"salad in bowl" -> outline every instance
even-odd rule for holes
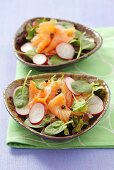
[[[60,68],[65,65],[67,65],[75,61],[77,61],[83,58],[88,56],[94,52],[100,47],[102,43],[102,39],[99,34],[89,28],[77,23],[75,23],[68,21],[56,19],[44,18],[36,18],[28,21],[23,24],[19,29],[16,34],[14,41],[14,50],[18,59],[28,65],[39,68],[44,68],[50,70],[50,68],[57,69],[55,68]]]
[[[108,106],[109,100],[110,100],[110,96],[108,87],[104,81],[92,76],[87,75],[83,75],[64,73],[56,73],[55,75],[51,73],[52,74],[44,74],[36,76],[28,77],[28,76],[24,79],[20,79],[15,81],[9,85],[5,91],[4,96],[6,106],[9,112],[14,119],[20,124],[34,133],[46,138],[53,139],[69,139],[82,134],[92,128],[100,119],[104,114]]]

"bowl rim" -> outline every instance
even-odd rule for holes
[[[104,115],[108,108],[110,101],[111,95],[110,90],[106,82],[103,80],[95,76],[86,74],[78,74],[63,72],[59,72],[61,73],[56,73],[56,75],[59,76],[63,74],[67,76],[78,76],[87,77],[102,81],[104,85],[107,92],[107,96],[108,95],[104,110],[103,111],[101,115],[97,118],[93,124],[86,129],[81,131],[78,133],[66,136],[57,137],[55,136],[51,136],[44,134],[41,133],[28,126],[24,125],[24,123],[20,122],[14,115],[10,110],[7,103],[6,98],[7,90],[12,84],[17,82],[18,81],[24,80],[24,78],[19,79],[15,80],[8,85],[4,91],[3,94],[4,103],[6,108],[9,113],[13,118],[16,122],[22,126],[27,129],[34,134],[47,139],[54,140],[68,140],[82,135],[94,127],[100,120]],[[34,78],[38,78],[40,75],[40,77],[47,76],[47,75],[50,76],[54,75],[55,73],[44,73],[46,74],[42,74],[34,75],[29,77],[28,80],[30,80]]]
[[[98,32],[93,29],[86,26],[77,22],[76,22],[69,20],[62,19],[58,18],[46,17],[36,17],[29,19],[23,22],[23,24],[21,24],[21,25],[17,30],[14,36],[13,41],[13,50],[15,55],[17,59],[21,61],[23,63],[29,66],[34,67],[49,68],[53,68],[58,66],[62,66],[76,62],[89,56],[98,50],[101,46],[103,42],[103,38],[102,37]],[[36,65],[38,64],[28,62],[21,58],[19,54],[16,51],[15,45],[16,39],[17,36],[20,29],[26,25],[29,21],[37,19],[41,19],[43,18],[50,19],[54,19],[59,20],[65,22],[69,22],[75,25],[79,25],[84,28],[84,29],[92,32],[99,40],[98,44],[97,42],[95,48],[88,52],[83,55],[77,59],[78,58],[76,58],[72,60],[66,60],[66,62],[65,63],[50,65]]]

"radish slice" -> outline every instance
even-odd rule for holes
[[[73,59],[74,53],[75,55],[75,51],[73,47],[73,46],[68,43],[60,43],[58,46],[57,44],[56,51],[59,57],[62,57],[60,58],[68,60]]]
[[[75,81],[75,80],[70,77],[66,77],[65,80],[66,85],[71,92],[76,95],[79,95],[79,93],[77,93],[72,89],[71,84],[71,83]]]
[[[45,55],[43,54],[38,54],[33,57],[33,62],[36,64],[41,65],[46,63],[47,59]]]
[[[91,114],[94,116],[94,115],[98,115],[102,113],[103,109],[104,109],[103,102],[98,96],[95,95],[91,98],[90,99],[88,102],[88,110],[90,113]]]
[[[29,113],[29,108],[27,104],[25,107],[21,108],[15,108],[16,111],[19,115],[24,116],[28,115]]]
[[[45,110],[44,105],[41,103],[35,103],[31,109],[29,113],[29,119],[32,124],[39,124],[42,120],[44,118],[44,114]]]
[[[26,53],[27,51],[34,50],[34,49],[31,43],[30,42],[23,44],[21,47],[21,51]]]

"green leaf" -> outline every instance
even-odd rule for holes
[[[67,22],[57,22],[57,25],[63,26],[65,28],[69,28],[74,27],[74,24]]]
[[[92,91],[92,85],[87,82],[83,80],[77,80],[73,82],[72,81],[71,86],[72,88],[75,92],[80,93],[88,93]]]
[[[48,21],[46,18],[42,18],[40,19],[36,19],[36,21],[35,21],[38,26],[41,22],[42,23]]]
[[[48,64],[51,65],[55,65],[62,64],[66,62],[64,59],[62,59],[56,55],[55,55],[51,57],[50,57],[48,61]]]
[[[45,134],[50,135],[52,136],[57,134],[61,132],[68,127],[67,126],[67,125],[63,123],[65,122],[60,121],[56,121],[46,127],[44,131]]]
[[[36,54],[35,50],[30,50],[26,52],[25,55],[29,57],[30,59],[34,59],[33,58]]]
[[[47,79],[42,78],[40,79],[33,79],[34,82],[37,83],[43,82],[47,80]]]
[[[85,112],[85,114],[88,110],[88,105],[86,104],[82,107],[81,107],[76,111],[81,112]],[[86,103],[87,103],[87,102],[86,101]]]
[[[26,40],[27,38],[27,40],[31,40],[34,36],[36,32],[36,27],[30,27],[32,28],[28,29],[27,34]]]
[[[76,35],[75,38],[69,43],[73,43],[75,45],[79,46],[79,50],[77,56],[77,58],[79,58],[82,52],[82,50],[91,50],[95,47],[95,43],[93,38],[91,38],[87,37],[85,32],[81,32],[77,30],[76,31]]]
[[[75,99],[73,103],[72,108],[74,112],[79,110],[80,109],[81,109],[86,105],[86,101],[84,99],[80,99],[79,101]]]
[[[26,119],[24,123],[26,125],[32,128],[42,128],[46,126],[46,125],[50,123],[51,119],[50,117],[45,117],[47,118],[44,118],[40,124],[36,125],[31,124],[28,117],[27,119]]]
[[[25,86],[24,90],[23,87],[20,87],[20,88],[16,90],[14,97],[13,95],[13,100],[15,107],[20,108],[21,108],[27,105],[29,99],[28,94],[29,94],[28,90],[29,89]]]
[[[76,46],[80,46],[80,43],[78,39],[73,39],[69,42],[73,45]]]
[[[28,87],[25,86],[27,81],[28,77],[30,74],[32,70],[30,70],[27,75],[23,84],[23,86],[22,86],[16,90],[14,96],[13,95],[13,100],[15,107],[20,108],[21,108],[27,105],[27,104],[29,100],[29,92]]]
[[[94,40],[92,41],[93,40],[86,37],[85,38],[84,40],[84,36],[82,40],[81,38],[81,46],[82,50],[86,49],[87,50],[92,50],[95,46]]]
[[[76,37],[74,38],[79,40],[82,36],[83,34],[84,36],[85,32],[82,32],[78,30],[76,30],[75,36]]]

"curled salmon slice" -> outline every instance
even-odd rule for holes
[[[66,43],[70,41],[71,39],[72,38],[67,35],[67,31],[66,33],[65,30],[59,27],[56,27],[55,31],[54,36],[48,47],[46,48],[45,49],[43,52],[46,53],[53,51],[55,49],[57,45],[63,42],[67,42]]]
[[[49,89],[50,87],[50,92],[47,98],[47,103],[49,103],[52,99],[56,97],[57,94],[59,89],[60,89],[60,87],[57,81],[52,81],[48,86]]]
[[[39,27],[36,31],[38,34],[38,36],[37,37],[32,39],[32,41],[31,41],[33,46],[37,46],[36,51],[38,53],[40,53],[50,44],[51,40],[51,35],[53,35],[55,31],[55,23],[50,21],[48,21],[46,22],[41,23],[40,22]]]
[[[71,112],[71,110],[66,106],[66,102],[65,97],[63,93],[60,94],[50,101],[48,105],[48,108],[52,114],[53,114],[57,117],[62,121],[64,122],[68,122]]]
[[[47,97],[46,99],[47,94],[46,94],[45,90],[41,90],[37,88],[35,82],[31,80],[30,82],[29,89],[29,104],[28,104],[30,108],[34,105],[33,104],[37,103],[35,102],[40,102],[44,104],[46,104],[46,101]],[[46,82],[41,82],[40,84],[44,85],[45,86],[46,86]]]

